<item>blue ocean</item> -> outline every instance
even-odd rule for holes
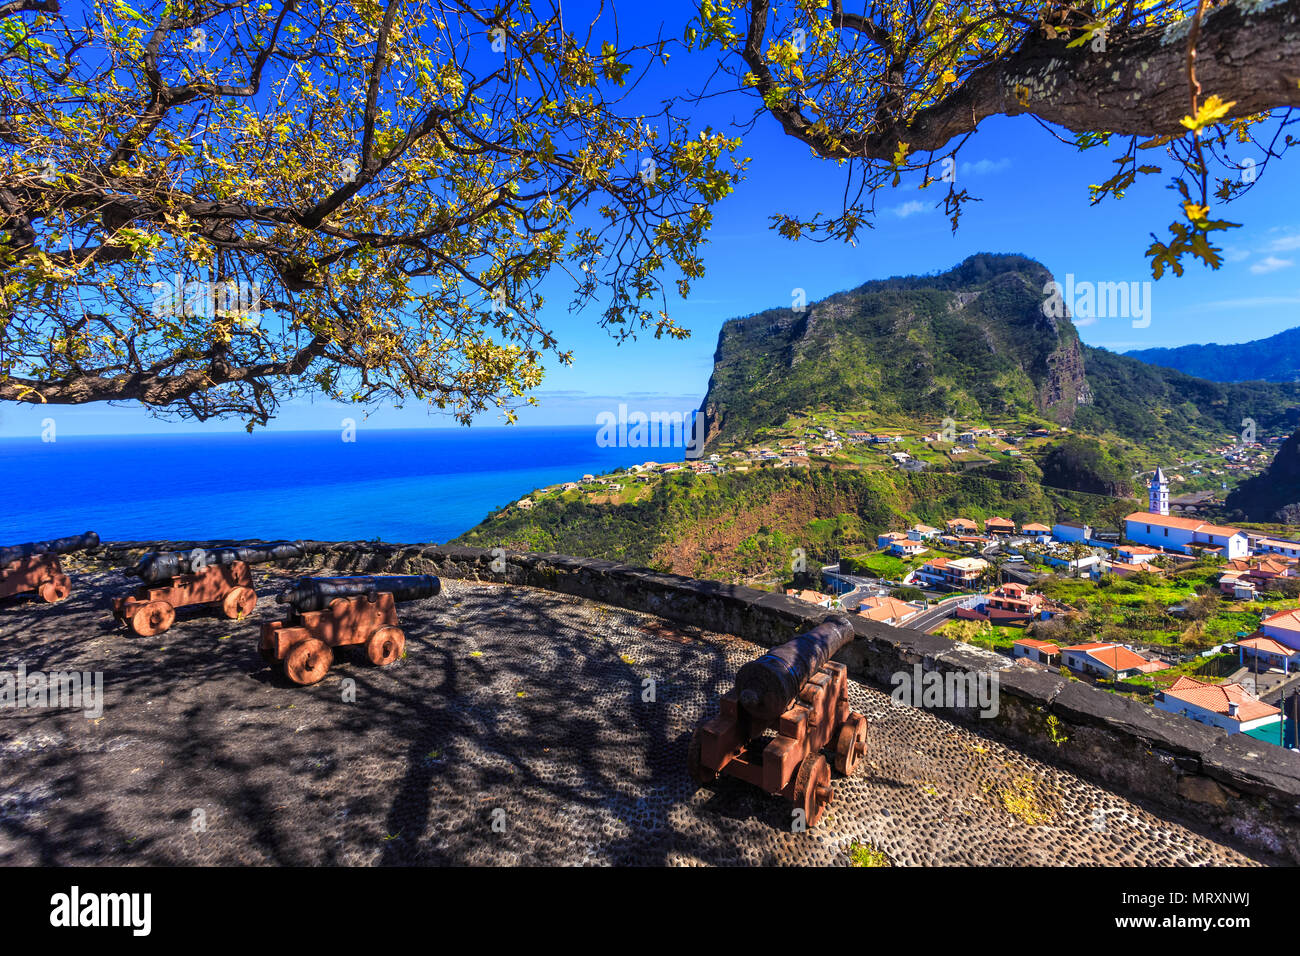
[[[245,434],[86,437],[59,435],[55,443],[31,439],[0,439],[0,545],[96,531],[103,540],[305,539],[443,543],[470,529],[492,511],[536,488],[645,461],[681,461],[684,448],[599,447],[593,426],[357,430],[354,441],[343,441],[340,432],[260,432]]]

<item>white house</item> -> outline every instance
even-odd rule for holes
[[[1239,663],[1243,666],[1259,667],[1265,670],[1276,667],[1287,673],[1300,665],[1300,652],[1265,636],[1257,635],[1235,642],[1239,652]]]
[[[1282,718],[1280,708],[1264,703],[1251,695],[1239,684],[1213,684],[1182,676],[1163,692],[1155,696],[1153,704],[1156,709],[1189,717],[1202,723],[1221,728],[1232,734],[1278,724]]]
[[[1121,645],[1110,643],[1088,643],[1062,648],[1061,664],[1072,670],[1113,679],[1126,678],[1145,671],[1151,662]]]
[[[1012,653],[1013,658],[1023,657],[1036,662],[1049,665],[1058,665],[1060,661],[1060,647],[1053,643],[1030,638],[1024,638],[1013,642]]]
[[[1275,554],[1287,557],[1300,557],[1300,543],[1288,540],[1261,536],[1249,535],[1252,553],[1259,554]]]
[[[919,541],[914,541],[909,538],[895,539],[888,547],[888,551],[891,555],[903,557],[909,557],[925,553],[929,550],[927,546]]]
[[[1092,537],[1092,529],[1089,525],[1067,520],[1054,523],[1051,532],[1052,538],[1058,541],[1068,543],[1074,542],[1085,543]]]
[[[1158,468],[1149,486],[1149,511],[1135,512],[1125,517],[1125,536],[1133,542],[1192,555],[1208,550],[1221,552],[1226,559],[1245,557],[1249,552],[1249,536],[1238,528],[1210,524],[1191,518],[1169,516],[1169,503],[1168,484],[1162,469]]]
[[[837,597],[806,589],[786,589],[786,595],[827,609],[833,608],[836,603]]]
[[[889,597],[872,596],[863,600],[858,607],[859,614],[872,620],[890,624],[898,625],[919,613],[922,609],[914,605]]]
[[[927,525],[919,523],[908,529],[907,535],[911,540],[916,541],[930,540],[938,533],[938,529]]]
[[[1300,610],[1288,610],[1279,612],[1263,620],[1260,629],[1264,635],[1288,647],[1300,650]]]
[[[1157,549],[1141,545],[1121,545],[1114,550],[1118,560],[1126,564],[1139,565],[1144,564],[1159,556],[1161,552]]]

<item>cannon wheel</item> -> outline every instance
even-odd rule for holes
[[[175,621],[175,608],[165,601],[157,600],[146,603],[134,611],[131,618],[131,628],[138,635],[144,637],[156,636],[168,630]]]
[[[225,596],[222,602],[222,613],[226,618],[234,620],[241,620],[253,612],[257,603],[257,594],[251,587],[237,586],[229,591]]]
[[[698,726],[693,732],[688,746],[687,757],[687,767],[690,777],[699,785],[706,786],[715,782],[720,777],[718,773],[705,767],[702,762],[702,739]]]
[[[842,727],[837,738],[835,757],[835,769],[845,776],[851,776],[855,771],[859,762],[866,753],[867,721],[864,715],[852,714]]]
[[[805,822],[808,827],[813,827],[819,822],[831,797],[831,768],[823,755],[814,754],[805,758],[798,771],[793,797],[795,806],[803,809]]]
[[[399,627],[391,625],[382,625],[373,632],[366,642],[366,654],[371,663],[377,666],[386,666],[398,660],[403,655],[405,642],[404,633]]]
[[[54,604],[66,599],[70,592],[70,581],[65,575],[61,574],[40,585],[38,592],[41,598],[47,603]]]
[[[328,671],[333,661],[333,653],[330,647],[321,640],[314,638],[309,638],[299,642],[291,647],[284,660],[284,672],[289,679],[300,685],[309,685],[320,681]]]

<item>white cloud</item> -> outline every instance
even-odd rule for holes
[[[1264,274],[1269,273],[1290,267],[1294,264],[1293,260],[1287,259],[1283,259],[1273,256],[1269,256],[1250,266],[1250,272],[1254,274]]]
[[[906,218],[916,214],[926,212],[929,208],[926,203],[916,200],[912,200],[895,207],[891,210],[900,218]]]
[[[1268,250],[1274,252],[1292,251],[1300,249],[1300,234],[1293,234],[1274,240],[1268,245]]]
[[[959,173],[963,175],[980,175],[997,172],[1008,168],[1011,164],[1011,159],[1006,157],[996,160],[982,159],[975,162],[962,162],[959,167]]]

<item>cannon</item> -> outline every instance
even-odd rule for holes
[[[278,602],[291,606],[289,620],[262,623],[258,652],[269,664],[280,664],[286,677],[302,686],[322,680],[333,662],[335,646],[364,645],[366,656],[376,666],[387,666],[403,656],[405,636],[398,624],[395,606],[397,601],[410,601],[437,595],[441,589],[440,580],[434,575],[396,575],[325,578],[301,578],[276,597]]]
[[[82,535],[47,541],[27,543],[0,548],[0,598],[34,590],[46,603],[56,603],[65,599],[70,592],[70,580],[63,572],[57,555],[98,547],[100,537],[92,531]]]
[[[846,618],[831,618],[740,668],[733,689],[723,696],[719,715],[701,723],[694,731],[688,749],[688,771],[697,783],[707,786],[726,774],[792,801],[809,827],[818,824],[831,798],[831,765],[822,751],[832,746],[834,769],[850,777],[866,753],[868,724],[865,715],[851,711],[847,693],[847,667],[830,659],[853,640],[853,627]]]
[[[258,600],[249,565],[300,558],[324,549],[326,545],[314,542],[274,542],[268,544],[244,545],[149,553],[122,573],[143,582],[132,594],[112,600],[114,618],[140,636],[154,636],[168,630],[174,624],[176,608],[194,605],[211,605],[227,618],[239,620],[252,612]]]

